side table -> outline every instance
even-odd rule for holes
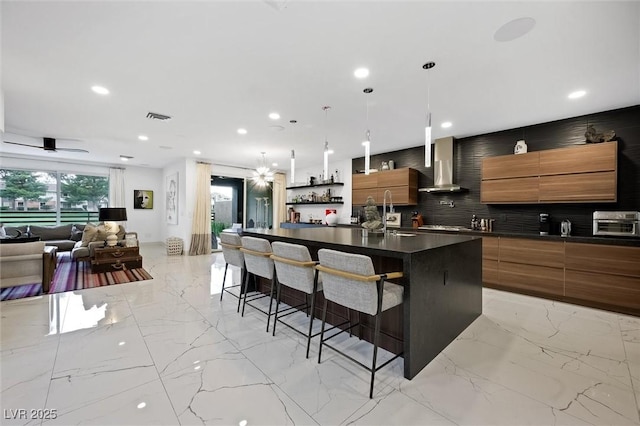
[[[43,293],[48,293],[50,288],[51,283],[57,266],[57,246],[45,246],[43,256],[43,279],[42,283]]]

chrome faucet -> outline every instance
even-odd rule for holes
[[[389,194],[390,208],[389,214],[394,212],[393,207],[392,199],[392,195],[390,190],[385,190],[383,196],[383,233],[386,234],[387,230],[387,222],[386,207],[386,203],[387,193]]]

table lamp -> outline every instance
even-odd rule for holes
[[[119,225],[115,222],[126,221],[127,218],[126,208],[100,208],[99,213],[99,220],[104,222],[105,230],[107,234],[106,242],[107,246],[116,246],[118,239],[116,235],[119,229]]]

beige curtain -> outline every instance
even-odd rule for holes
[[[282,173],[277,173],[274,175],[273,192],[273,228],[278,230],[281,222],[285,222],[287,220],[286,191],[286,175]]]
[[[211,198],[210,191],[211,181],[210,164],[202,163],[198,163],[196,169],[196,189],[195,204],[193,216],[191,241],[189,255],[211,254]]]

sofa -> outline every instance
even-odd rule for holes
[[[0,245],[0,288],[39,283],[46,284],[43,280],[44,276],[43,256],[45,252],[45,243],[40,241],[38,242],[30,242],[18,244],[4,244]]]
[[[23,237],[27,236],[34,237],[39,237],[39,241],[43,241],[48,246],[56,246],[59,252],[71,251],[78,241],[82,240],[84,225],[67,224],[55,226],[42,226],[34,225],[15,227],[5,227],[6,235],[10,237]]]

